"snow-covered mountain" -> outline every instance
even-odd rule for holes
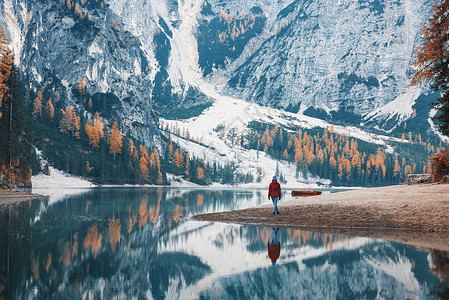
[[[162,110],[182,103],[188,106],[209,103],[212,99],[204,89],[205,83],[234,97],[284,109],[305,111],[311,106],[324,111],[342,111],[359,114],[364,114],[380,108],[403,94],[408,95],[413,50],[420,40],[420,29],[431,11],[431,0],[340,1],[335,2],[298,0],[292,1],[207,1],[201,0],[169,1],[112,0],[101,5],[97,2],[75,1],[68,7],[69,1],[5,0],[1,6],[2,18],[10,34],[17,64],[34,82],[37,87],[48,85],[53,77],[67,87],[67,97],[71,99],[71,90],[82,76],[90,93],[112,93],[119,98],[118,109],[125,112],[119,116],[128,120],[124,123],[131,128],[134,121],[147,126],[151,109]]]
[[[428,117],[430,110],[428,103],[435,99],[435,94],[428,94],[428,89],[410,86],[414,48],[421,42],[420,30],[430,14],[432,0],[364,0],[312,1],[306,0],[250,1],[159,0],[155,1],[125,0],[96,1],[74,0],[43,1],[39,0],[4,0],[0,5],[0,19],[9,32],[16,63],[33,84],[34,89],[57,93],[70,105],[86,107],[77,91],[79,80],[84,79],[87,94],[93,98],[96,108],[108,121],[119,120],[121,129],[148,145],[160,143],[160,115],[164,117],[163,123],[189,129],[192,135],[203,137],[204,143],[201,147],[183,139],[175,140],[195,156],[240,165],[240,170],[252,170],[253,175],[262,172],[268,179],[277,162],[270,158],[261,163],[259,153],[240,148],[228,137],[248,133],[248,124],[252,121],[290,126],[328,128],[332,123],[339,122],[385,130],[385,134],[368,134],[354,127],[335,127],[337,132],[380,145],[392,153],[388,135],[399,128],[419,128],[421,134],[432,134],[433,124]],[[286,177],[297,177],[295,166],[287,164],[282,166]],[[214,152],[206,158],[205,152]],[[183,120],[175,125],[175,119]]]
[[[278,10],[269,12],[276,17],[267,29],[271,30],[270,35],[257,49],[255,53],[233,71],[227,91],[233,94],[238,93],[241,97],[269,105],[279,107],[305,110],[311,106],[325,110],[340,110],[363,114],[386,104],[407,91],[412,70],[413,50],[420,38],[420,30],[431,8],[431,1],[304,1],[296,0]]]
[[[121,1],[112,0],[111,9],[122,18],[126,28],[138,36],[147,49],[154,45],[154,39],[148,36],[148,32],[164,31],[168,39],[170,47],[167,72],[174,92],[187,96],[188,89],[195,86],[204,93],[204,81],[211,83],[218,89],[231,96],[265,105],[296,111],[306,111],[310,106],[326,111],[341,111],[359,114],[365,114],[380,108],[401,95],[409,96],[409,82],[412,72],[413,50],[420,41],[420,29],[430,13],[431,1],[341,1],[336,2],[320,1],[226,1],[212,1],[194,0],[172,3],[164,1],[148,2],[135,0]],[[142,21],[142,16],[152,16],[153,21]]]
[[[0,5],[2,22],[6,25],[14,55],[16,64],[31,83],[34,89],[42,91],[45,97],[51,97],[54,103],[56,97],[64,100],[66,105],[84,106],[87,101],[76,95],[77,87],[82,77],[86,86],[86,92],[106,120],[119,120],[122,127],[130,130],[133,136],[149,144],[158,139],[157,122],[151,101],[151,91],[153,87],[154,71],[138,39],[123,28],[122,21],[108,9],[101,9],[105,4],[73,1],[4,0]]]

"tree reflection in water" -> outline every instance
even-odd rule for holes
[[[449,259],[448,255],[446,251],[437,250],[433,248],[430,252],[432,260],[432,264],[430,270],[433,274],[437,275],[440,280],[439,290],[434,293],[434,294],[442,299],[449,299]]]
[[[286,297],[319,295],[325,298],[369,298],[370,293],[393,297],[429,295],[431,290],[441,287],[435,295],[442,297],[447,296],[448,260],[446,252],[431,250],[432,266],[427,262],[429,253],[396,243],[296,230],[188,221],[188,217],[194,214],[236,209],[267,204],[259,191],[207,191],[172,189],[152,189],[100,188],[79,196],[72,196],[51,205],[43,199],[1,210],[0,219],[0,234],[0,298],[112,298],[122,296],[128,298],[209,298]],[[404,284],[396,274],[406,274],[411,279]],[[275,270],[268,265],[268,258],[277,264]],[[389,273],[390,269],[398,271]]]

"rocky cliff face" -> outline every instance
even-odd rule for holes
[[[275,20],[271,25],[271,37],[267,38],[248,59],[234,70],[228,82],[228,93],[269,105],[283,108],[306,109],[311,106],[325,110],[341,110],[363,114],[386,104],[407,91],[412,70],[413,50],[419,40],[420,30],[429,13],[431,6],[429,1],[317,1],[296,0],[277,13]]]
[[[108,101],[113,109],[109,117],[121,119],[123,128],[128,128],[133,135],[150,142],[156,133],[154,110],[164,113],[178,107],[189,108],[210,103],[216,91],[262,104],[294,111],[309,111],[311,107],[323,114],[333,111],[347,112],[362,115],[380,108],[408,91],[412,69],[413,51],[420,39],[420,29],[431,11],[431,0],[340,0],[336,1],[282,0],[275,2],[262,0],[252,1],[187,0],[183,1],[162,0],[154,1],[124,0],[111,0],[107,3],[79,1],[70,1],[5,0],[1,6],[2,19],[10,33],[17,63],[32,80],[37,88],[48,86],[50,81],[57,81],[71,104],[81,101],[72,92],[81,77],[85,79],[89,94]],[[184,111],[179,111],[173,117],[183,117]]]
[[[161,77],[171,83],[174,92],[186,99],[189,88],[208,94],[209,84],[228,95],[271,106],[296,111],[306,111],[311,107],[326,112],[337,111],[363,115],[380,108],[402,95],[410,95],[409,83],[412,72],[413,50],[420,41],[420,29],[431,11],[431,1],[425,0],[346,1],[342,0],[335,2],[298,0],[294,1],[225,1],[188,0],[179,2],[159,1],[149,3],[135,0],[120,1],[111,0],[111,8],[123,20],[125,27],[140,39],[149,53],[156,43],[149,33],[162,31],[167,37],[170,52],[166,62],[158,65],[168,71]],[[344,119],[347,115],[343,113],[338,116]],[[151,16],[152,22],[145,16]]]
[[[81,109],[85,108],[88,98],[92,98],[94,110],[98,110],[107,121],[118,120],[123,129],[148,144],[158,140],[157,122],[153,109],[151,95],[153,84],[150,65],[138,39],[124,29],[121,21],[103,4],[97,2],[90,4],[86,2],[19,0],[7,0],[1,5],[3,20],[9,32],[16,63],[36,90],[40,90],[50,97],[62,99],[69,105],[76,106]],[[85,81],[86,91],[83,96],[76,92],[81,78]]]

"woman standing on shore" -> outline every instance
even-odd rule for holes
[[[277,202],[281,199],[281,189],[280,185],[277,181],[277,177],[275,176],[274,175],[272,181],[269,186],[268,199],[270,199],[270,196],[274,206],[273,211],[273,215],[277,214],[280,214],[277,206]]]

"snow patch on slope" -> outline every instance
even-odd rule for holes
[[[3,5],[4,13],[4,18],[6,25],[7,31],[9,32],[10,46],[13,52],[14,56],[14,61],[15,65],[19,66],[21,62],[21,55],[27,32],[27,28],[30,21],[32,17],[32,12],[28,12],[24,4],[22,3],[20,4],[20,8],[18,7],[15,9],[21,10],[21,20],[24,24],[25,33],[21,30],[17,19],[15,15],[14,9],[14,5],[12,0],[5,0]]]
[[[374,119],[381,119],[386,122],[390,120],[395,117],[397,117],[397,123],[398,125],[404,121],[412,116],[413,112],[413,106],[421,93],[421,88],[417,86],[410,86],[406,92],[400,95],[392,101],[368,114],[363,118],[367,121]],[[398,126],[396,125],[387,132],[390,132]]]
[[[191,156],[198,158],[203,159],[211,164],[215,162],[224,165],[234,164],[237,168],[237,172],[245,174],[250,172],[256,180],[260,173],[261,178],[260,182],[249,183],[240,185],[241,187],[250,188],[266,188],[267,182],[271,182],[271,177],[274,175],[277,167],[282,174],[289,185],[299,188],[315,188],[330,185],[331,181],[309,175],[307,179],[303,177],[301,173],[296,174],[296,165],[288,163],[287,161],[278,161],[272,158],[265,153],[260,151],[245,149],[238,146],[226,143],[218,137],[215,139],[209,135],[206,139],[210,142],[208,147],[199,144],[171,134],[172,140],[189,152]],[[214,184],[213,187],[221,187],[221,184]]]
[[[33,192],[39,194],[50,197],[50,204],[60,201],[69,195],[79,194],[87,192],[91,188],[95,186],[92,182],[80,177],[71,175],[55,168],[49,165],[50,176],[42,173],[31,177]],[[48,161],[43,156],[42,151],[36,148],[36,153],[40,161],[41,169],[44,165],[48,165]]]
[[[169,68],[168,72],[172,83],[175,89],[179,91],[182,84],[185,84],[187,91],[189,86],[197,86],[197,80],[202,77],[199,69],[198,60],[199,56],[198,52],[197,41],[192,32],[197,25],[196,15],[200,12],[203,4],[203,0],[193,0],[191,1],[179,2],[179,7],[178,12],[182,21],[179,28],[172,28],[173,36],[171,43],[172,49],[169,61]]]
[[[54,168],[50,166],[50,175],[46,175],[42,173],[38,174],[39,175],[32,176],[32,184],[33,188],[87,188],[95,186],[93,183],[81,177],[74,176]]]
[[[267,107],[222,95],[213,90],[211,86],[205,84],[200,87],[205,94],[215,99],[213,105],[204,111],[200,116],[184,120],[169,120],[161,119],[162,123],[172,128],[179,128],[180,132],[189,132],[194,139],[198,137],[202,139],[203,146],[197,143],[173,136],[174,141],[197,157],[202,158],[210,162],[216,161],[224,164],[233,163],[237,165],[239,172],[245,173],[250,172],[256,179],[258,167],[263,171],[262,181],[267,181],[274,173],[279,162],[279,170],[286,176],[288,182],[296,182],[296,166],[283,161],[278,162],[264,154],[266,153],[241,148],[236,142],[236,138],[249,133],[248,125],[252,122],[259,122],[288,127],[299,127],[307,129],[316,127],[323,128],[328,128],[332,125],[325,121],[300,114],[291,113]],[[402,142],[400,139],[366,132],[356,127],[334,125],[334,132],[381,146],[386,147],[390,153],[394,150],[388,145],[388,141]],[[299,177],[299,182],[310,185],[313,181]],[[317,177],[313,180],[322,184],[328,184],[329,182],[320,181]]]
[[[95,185],[88,181],[80,177],[74,176],[52,167],[49,167],[51,173],[48,175],[41,173],[32,177],[32,192],[40,195],[49,196],[49,205],[53,204],[62,200],[71,195],[77,195],[81,194],[86,193]]]
[[[437,125],[433,122],[432,118],[437,114],[438,110],[434,108],[432,108],[429,113],[428,122],[434,134],[438,135],[441,140],[446,143],[449,143],[449,137],[444,135],[438,130]]]
[[[182,60],[186,65],[186,69],[201,92],[215,100],[211,107],[205,110],[200,116],[180,121],[167,120],[161,119],[162,123],[172,128],[179,128],[181,132],[189,131],[191,137],[201,137],[205,147],[181,138],[176,139],[177,143],[197,157],[203,158],[211,163],[215,161],[225,164],[233,163],[238,167],[238,171],[242,173],[250,172],[256,179],[262,170],[262,181],[268,181],[275,172],[277,163],[282,174],[286,176],[288,182],[299,182],[310,185],[318,183],[323,184],[329,184],[329,181],[324,181],[314,177],[312,181],[296,176],[296,166],[283,161],[278,162],[262,153],[254,150],[247,150],[237,146],[236,137],[248,134],[248,125],[254,121],[263,123],[278,124],[285,127],[298,126],[304,128],[311,128],[315,127],[328,128],[332,125],[325,121],[300,114],[291,113],[224,95],[219,91],[217,86],[206,81],[202,76],[198,66],[198,51],[193,47],[189,47],[186,52],[187,57]],[[400,143],[400,140],[380,135],[367,133],[357,127],[334,126],[334,132],[342,134],[371,143],[387,146],[386,140],[394,140]],[[186,13],[190,18],[182,18],[183,22],[180,26],[183,33],[176,36],[182,40],[182,44],[187,45],[194,39],[192,34],[195,24],[191,18],[198,11],[194,1],[187,9]],[[391,153],[393,149],[387,147]],[[190,6],[192,11],[187,10]]]

